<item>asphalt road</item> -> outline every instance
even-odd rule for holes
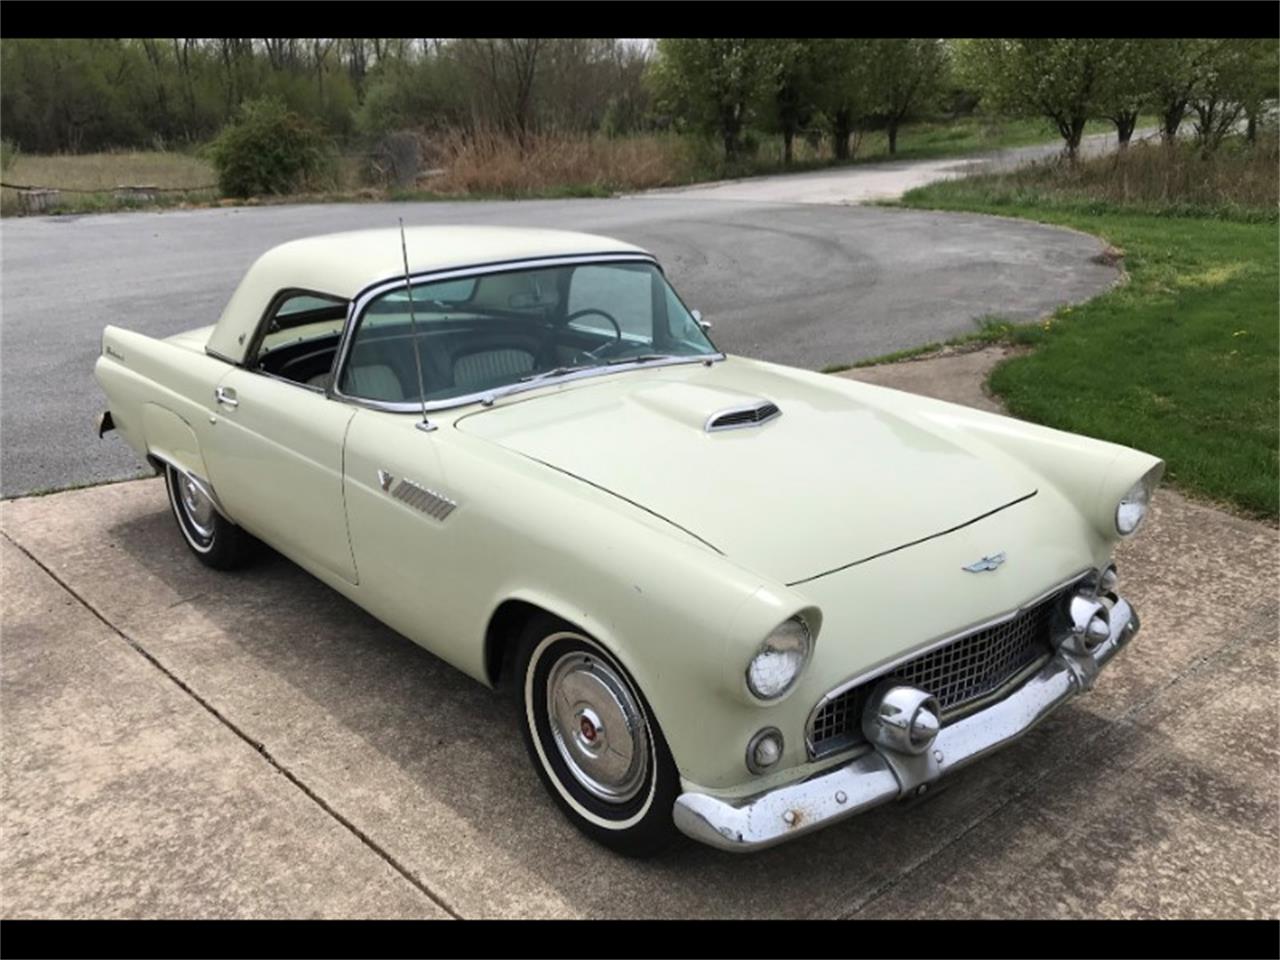
[[[973,330],[985,315],[1031,320],[1064,303],[1088,299],[1115,281],[1116,270],[1092,261],[1101,244],[1086,235],[1014,220],[880,208],[700,199],[686,195],[603,200],[287,206],[5,220],[0,230],[0,306],[0,494],[6,497],[143,475],[135,456],[118,438],[96,439],[92,422],[105,403],[91,372],[104,324],[115,324],[160,337],[214,321],[245,270],[258,255],[275,244],[307,235],[380,225],[471,222],[570,228],[611,235],[640,244],[658,254],[678,290],[713,322],[716,344],[730,352],[812,368],[853,361]]]

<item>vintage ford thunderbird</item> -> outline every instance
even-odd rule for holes
[[[1142,452],[938,401],[720,352],[697,313],[686,308],[649,252],[615,240],[571,232],[453,227],[357,232],[298,240],[270,250],[251,267],[215,325],[159,340],[108,326],[95,372],[110,401],[99,430],[114,429],[164,477],[177,527],[198,559],[219,570],[242,563],[261,539],[382,621],[484,684],[509,686],[521,700],[521,735],[551,797],[580,829],[616,850],[639,855],[656,851],[678,831],[728,851],[768,847],[893,799],[922,793],[938,778],[1012,741],[1083,690],[1139,629],[1135,610],[1117,594],[1112,548],[1140,526],[1164,464]]]

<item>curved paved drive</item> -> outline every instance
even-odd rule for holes
[[[407,224],[471,222],[569,228],[614,235],[657,253],[678,289],[714,323],[713,338],[726,351],[817,369],[972,331],[987,314],[1029,321],[1066,302],[1086,300],[1115,282],[1116,269],[1094,262],[1101,242],[1081,234],[1021,221],[881,208],[701,199],[685,193],[606,200],[284,206],[6,220],[2,226],[3,318],[0,341],[0,495],[8,496],[142,475],[133,453],[114,437],[99,443],[91,426],[104,401],[90,373],[104,324],[117,324],[158,336],[212,322],[247,267],[262,251],[285,240],[338,230],[393,225],[401,215]]]

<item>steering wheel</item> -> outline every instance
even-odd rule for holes
[[[623,338],[620,325],[613,316],[598,308],[585,308],[568,315],[565,319],[566,325],[581,317],[589,315],[597,315],[603,317],[613,326],[615,333],[615,339],[611,342],[606,342],[592,351],[579,351],[583,355],[596,359],[600,359],[600,355],[608,348],[622,343]]]

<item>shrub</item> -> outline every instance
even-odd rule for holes
[[[262,194],[288,194],[310,189],[320,189],[332,184],[335,168],[332,146],[324,135],[304,118],[288,110],[282,101],[270,98],[244,102],[235,121],[227,125],[210,145],[207,153],[217,172],[220,191],[226,196],[244,197]]]
[[[16,161],[19,154],[19,149],[15,143],[9,140],[0,140],[0,173],[7,174],[10,169]]]

